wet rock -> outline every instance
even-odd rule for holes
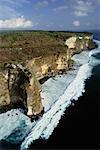
[[[41,97],[41,86],[38,82],[43,79],[47,79],[48,77],[52,77],[58,74],[62,74],[72,67],[73,63],[71,60],[72,55],[76,53],[80,53],[82,50],[91,49],[95,47],[95,43],[93,42],[93,38],[92,34],[84,34],[81,36],[77,34],[75,34],[66,39],[65,46],[63,50],[63,52],[59,47],[58,50],[51,53],[48,52],[46,56],[40,55],[25,63],[24,66],[20,64],[15,64],[17,65],[5,63],[5,66],[8,71],[5,76],[1,73],[0,74],[0,110],[1,112],[5,112],[13,108],[22,108],[26,110],[26,114],[31,117],[38,115],[43,111],[43,107]],[[40,53],[41,54],[42,54],[42,49]]]

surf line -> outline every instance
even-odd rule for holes
[[[71,105],[71,100],[78,100],[79,97],[82,96],[82,93],[85,92],[85,80],[91,76],[91,73],[92,67],[87,64],[85,64],[81,66],[75,78],[66,89],[63,95],[62,94],[59,98],[51,108],[50,110],[46,112],[43,116],[36,124],[32,129],[28,136],[25,139],[22,143],[21,148],[21,150],[27,149],[30,145],[31,143],[37,139],[41,138],[46,139],[50,138],[49,137],[52,133],[54,129],[58,124],[61,117],[64,113],[64,112],[69,105]]]

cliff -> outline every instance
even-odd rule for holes
[[[57,74],[65,72],[71,67],[72,63],[71,58],[75,53],[79,53],[83,50],[89,50],[95,48],[96,44],[93,42],[93,38],[92,34],[88,33],[79,33],[49,32],[31,33],[16,33],[15,31],[14,35],[10,33],[10,36],[8,32],[5,38],[5,34],[4,32],[1,36],[1,46],[0,51],[1,57],[0,61],[1,61],[0,84],[1,84],[0,89],[0,108],[1,112],[3,112],[7,111],[12,108],[23,108],[26,112],[28,116],[33,117],[37,115],[40,115],[43,110],[43,109],[40,92],[41,90],[41,86],[39,82],[42,79],[46,77],[51,77],[56,75]],[[22,39],[26,37],[26,34],[28,39]],[[9,38],[11,38],[9,42],[8,41]],[[31,40],[29,40],[30,38],[29,37],[31,36]],[[5,65],[3,68],[4,63]],[[17,36],[13,36],[16,35],[17,34]],[[7,64],[5,64],[6,61]]]
[[[42,54],[40,57],[36,57],[31,60],[26,64],[27,68],[30,68],[30,65],[33,71],[34,69],[34,72],[38,80],[43,79],[41,78],[53,76],[57,74],[62,73],[66,71],[71,67],[72,63],[71,58],[75,53],[79,53],[84,50],[90,50],[96,47],[96,45],[93,41],[93,37],[90,33],[90,35],[85,35],[84,33],[84,36],[79,34],[80,35],[73,35],[65,40],[65,42],[63,43],[65,47],[66,48],[62,50],[64,51],[58,50],[56,53],[54,52],[44,56]]]

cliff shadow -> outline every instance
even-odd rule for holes
[[[10,98],[10,102],[11,106],[13,109],[16,108],[21,108],[25,110],[27,110],[27,98],[26,85],[29,81],[29,79],[25,74],[23,71],[19,71],[18,75],[15,80],[11,86],[10,91],[9,89]]]

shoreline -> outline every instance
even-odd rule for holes
[[[71,82],[73,82],[74,79],[76,78],[76,76],[80,68],[83,64],[88,63],[89,60],[89,56],[88,55],[91,52],[87,50],[87,51],[83,51],[77,54],[73,55],[71,59],[72,59],[73,62],[73,66],[70,69],[66,71],[66,73],[60,75],[57,75],[54,77],[53,78],[52,77],[48,79],[47,80],[46,82],[43,83],[42,85],[42,90],[43,90],[43,92],[41,92],[41,96],[43,101],[42,102],[43,102],[45,108],[45,105],[47,105],[46,101],[49,101],[50,102],[50,99],[51,99],[51,104],[54,104],[54,102],[56,102],[57,97],[58,97],[63,94],[64,89],[66,89],[70,85]],[[87,58],[86,58],[87,60],[85,60],[85,62],[81,62],[81,60],[78,61],[76,57],[76,55],[78,57],[82,55],[83,57],[85,59],[84,57],[85,56],[84,54],[86,53],[87,56]],[[57,88],[57,91],[55,91],[56,86],[59,84],[62,84],[61,82],[61,80],[66,80],[65,83],[63,83],[63,87],[62,87],[62,90],[60,86],[60,91],[59,88]],[[55,91],[54,95],[52,92],[53,96],[51,97],[51,94],[50,94],[52,91]],[[56,92],[59,93],[60,92],[60,95],[58,94],[58,96],[56,97],[55,93],[56,94]],[[46,91],[47,90],[47,95],[45,95],[44,91]],[[56,97],[55,100],[52,100],[53,97]],[[56,85],[58,79],[58,84]],[[44,99],[46,99],[44,103]],[[59,83],[59,80],[60,80],[60,83]],[[51,84],[50,86],[49,84]],[[47,89],[47,87],[49,88]],[[59,90],[59,92],[57,92]],[[49,107],[51,107],[50,105]],[[53,87],[51,88],[51,87]],[[46,98],[46,97],[48,97]],[[80,61],[80,62],[79,61]],[[59,86],[58,86],[59,87]],[[62,91],[62,92],[61,91]],[[48,99],[47,98],[48,98]],[[48,106],[47,107],[48,107]]]
[[[72,84],[73,86],[73,88],[75,87],[74,85],[76,85],[77,85],[78,86],[77,87],[80,91],[76,91],[79,92],[75,95],[74,96],[72,99],[75,101],[79,99],[83,94],[84,92],[85,94],[85,81],[90,80],[87,78],[91,77],[92,73],[92,67],[88,65],[89,61],[90,57],[89,59],[89,54],[90,53],[89,51],[87,52],[88,54],[87,64],[85,59],[85,62],[83,61],[81,61],[81,66],[82,67],[77,66],[81,69],[79,69],[78,74],[76,72],[77,76],[75,78],[67,88],[67,90],[71,91],[69,90],[70,88],[68,87],[71,87]],[[56,122],[55,120],[55,124],[54,127],[53,126],[52,124],[50,128],[49,126],[47,129],[47,131],[41,131],[39,132],[43,132],[41,137],[41,134],[38,135],[35,137],[32,136],[32,134],[34,135],[37,133],[35,133],[36,131],[34,131],[35,129],[33,126],[33,134],[32,132],[32,130],[28,137],[27,136],[24,142],[23,142],[21,146],[22,150],[23,150],[23,147],[27,147],[26,148],[30,145],[30,143],[36,140],[37,139],[41,138],[45,139],[44,138],[48,139],[51,134],[52,134],[53,130],[56,127],[59,121],[58,121]],[[63,93],[62,95],[57,102],[57,106],[59,103],[58,101],[60,100],[60,98],[63,99],[65,98],[63,96],[67,96],[67,95]],[[59,112],[58,110],[59,117],[63,116],[64,112]],[[36,129],[37,127],[37,131],[38,129],[38,126],[39,128],[42,121],[41,119],[39,124],[38,122]],[[68,108],[71,104],[70,100],[67,105],[69,106],[67,106]],[[57,108],[53,105],[52,107],[54,107],[54,109],[52,108],[54,110]],[[48,111],[47,112],[48,116],[47,114],[48,117],[50,113],[48,113],[50,110]],[[76,81],[79,81],[80,85],[78,85],[77,84],[78,84],[78,82]],[[75,84],[72,83],[75,82],[76,82],[76,84]],[[76,89],[75,88],[74,91],[75,93],[75,90],[78,90]],[[46,115],[45,117],[44,115],[44,121],[45,119]],[[78,55],[82,55],[80,54],[75,54]],[[77,80],[75,81],[75,80],[77,78],[78,80]],[[82,52],[83,54],[85,53],[83,52]],[[30,139],[29,140],[29,141],[26,140]],[[82,84],[81,82],[82,79]],[[62,116],[59,116],[59,115],[61,115]],[[54,118],[57,119],[56,117]],[[58,119],[59,120],[60,120],[60,118]],[[39,131],[40,130],[42,129],[39,129]],[[85,63],[85,65],[83,64]],[[87,70],[86,68],[87,66]],[[36,137],[38,136],[40,137]],[[81,58],[82,60],[82,57]],[[77,59],[76,60],[77,62]],[[62,113],[60,114],[59,113]],[[52,130],[52,128],[53,127],[53,128]],[[49,128],[51,129],[48,129]]]
[[[36,135],[35,127],[33,127],[33,128],[28,136],[28,137],[25,138],[25,141],[23,141],[21,146],[21,150],[23,150],[23,148],[28,148],[28,145],[31,145],[28,143],[31,143],[31,140],[34,141],[37,139],[39,139],[39,137],[37,137],[38,135],[36,137],[33,137],[32,134],[35,135]],[[49,118],[50,112],[50,110],[53,114],[54,112],[51,111],[56,110],[55,104],[56,105],[58,105],[59,102],[57,102],[61,99],[59,97],[59,100],[52,103],[54,104],[52,107],[50,106],[51,107],[49,111],[49,108],[46,113],[49,115],[44,114],[42,119],[41,121],[41,118],[39,122],[37,122],[36,127],[38,131],[38,128],[40,125],[42,123],[42,126],[44,124],[44,127],[42,128],[45,128],[45,125],[47,126],[49,125],[47,125],[41,122],[44,121],[42,122],[44,122],[45,119],[48,118],[47,121],[49,119],[48,116]],[[47,129],[47,131],[41,131],[41,128],[40,130],[39,128],[40,132],[44,132],[42,134],[44,133],[45,134],[41,136],[43,137],[41,137],[40,133],[39,135],[41,138],[45,138],[48,139],[49,137],[51,134],[49,133],[48,132],[48,131],[53,132],[52,129]],[[75,78],[72,80],[73,81],[69,83],[68,87],[65,88],[68,90],[71,89],[69,87],[71,87],[71,83],[72,85],[75,79],[76,79],[77,73],[77,71],[79,75],[79,69],[80,71],[79,67],[80,68],[79,66],[75,65],[76,68],[78,68],[75,74]],[[77,95],[72,98],[76,99],[81,96],[81,92],[80,94],[75,94]],[[69,107],[71,105],[71,101],[69,99],[68,103],[65,104],[67,104],[66,107]],[[83,73],[87,76],[83,79],[88,78],[88,75],[89,77],[91,73],[89,74],[85,73]],[[85,92],[83,88],[84,88],[83,83],[82,85],[81,89],[82,87],[82,92]],[[60,97],[64,97],[63,96],[65,92],[63,93],[62,93]],[[61,116],[63,116],[63,112],[60,112],[61,114]],[[46,95],[48,97],[46,94],[45,97],[46,99]],[[30,139],[29,140],[29,141],[26,140]],[[86,68],[84,65],[83,66]],[[70,70],[69,72],[71,73]],[[57,120],[56,116],[55,117]],[[54,106],[54,110],[53,108]],[[49,134],[50,134],[49,136],[48,134]],[[58,114],[60,115],[59,113]],[[43,119],[44,117],[44,120]]]
[[[32,140],[33,142],[34,138],[38,139],[38,136],[40,136],[41,137],[41,128],[42,128],[42,126],[40,127],[41,123],[43,121],[44,122],[47,121],[47,123],[50,123],[48,122],[48,119],[51,119],[52,121],[54,121],[54,120],[52,120],[53,118],[52,117],[55,117],[57,119],[58,118],[59,120],[57,122],[53,122],[53,124],[50,124],[51,125],[49,130],[51,129],[51,131],[50,132],[53,132],[53,130],[52,130],[52,125],[55,125],[53,126],[53,129],[56,127],[60,119],[61,119],[61,116],[63,115],[65,110],[64,110],[66,107],[69,107],[71,105],[70,95],[69,95],[69,100],[68,103],[65,103],[65,106],[64,106],[64,102],[66,101],[65,99],[63,102],[61,99],[64,99],[66,94],[65,94],[65,91],[62,91],[63,93],[62,94],[60,93],[60,95],[57,95],[59,98],[57,99],[57,97],[55,98],[60,101],[59,101],[57,101],[57,103],[55,102],[56,103],[56,106],[52,106],[53,108],[51,108],[52,110],[45,112],[47,113],[47,115],[45,114],[43,115],[43,117],[42,117],[42,121],[41,121],[41,119],[39,120],[39,122],[37,122],[37,124],[36,124],[36,129],[35,126],[33,125],[34,127],[33,127],[33,132],[36,132],[34,135],[37,136],[37,137],[34,137],[33,139],[29,139],[29,137],[28,136],[31,136],[29,135],[27,136],[25,140],[27,141],[27,138],[30,140],[28,142],[30,142]],[[79,75],[79,77],[77,77],[77,72],[79,72],[78,69],[80,70],[79,68],[80,68],[80,64],[78,64],[76,63],[76,65],[74,67],[75,67],[74,70],[71,71],[70,69],[67,73],[66,76],[68,75],[68,72],[69,72],[69,75],[71,75],[72,74],[72,78],[71,77],[69,83],[67,83],[68,84],[68,86],[65,86],[65,88],[66,90],[69,91],[69,94],[71,92],[71,87],[73,85],[73,88],[75,88],[74,85],[76,85],[76,84],[78,80],[81,81],[79,80],[80,79],[79,77],[81,77],[82,83],[79,82],[79,85],[77,86],[78,87],[78,86],[81,87],[82,89],[81,89],[82,91],[79,92],[79,90],[77,91],[77,88],[76,89],[72,89],[72,93],[73,93],[73,95],[71,95],[71,96],[74,96],[74,99],[77,99],[80,96],[80,94],[82,94],[82,92],[86,92],[84,91],[84,80],[87,77],[87,74],[86,73],[88,71],[88,68],[87,68],[86,72],[84,72],[84,75],[86,75],[86,76],[81,76],[81,74]],[[42,139],[44,137],[48,138],[49,135],[48,135],[48,129],[46,129],[45,131],[42,129],[43,131]],[[75,80],[76,77],[77,77],[77,81],[74,81],[74,83],[71,84],[71,81],[73,82],[73,80]],[[36,135],[38,127],[39,128],[38,132],[39,132],[39,135]],[[24,141],[22,142],[22,148],[24,144],[24,142],[26,143],[27,146],[27,143]],[[54,112],[53,110],[59,109],[57,110],[58,112]],[[45,126],[48,127],[48,125],[46,123],[44,125],[46,125],[43,127],[44,128]],[[58,77],[58,79],[62,80],[62,78],[61,77]],[[68,77],[65,77],[65,79],[67,78],[67,81],[68,81]],[[61,105],[59,104],[59,101],[61,102]],[[57,81],[57,77],[56,77],[56,80],[53,81]],[[74,72],[74,77],[73,77],[73,72]],[[76,55],[80,55],[80,54],[76,54]],[[52,116],[52,115],[56,115],[56,116]],[[33,134],[31,129],[31,133]],[[83,67],[86,68],[86,66]],[[57,90],[58,90],[58,87],[57,87]],[[45,120],[45,117],[47,120]],[[64,82],[63,83],[66,81],[64,80]],[[77,69],[75,70],[75,68]],[[62,75],[64,77],[64,75]],[[79,92],[78,94],[77,92]],[[47,97],[49,97],[46,95]],[[59,106],[59,108],[57,108]],[[61,106],[62,108],[60,108]],[[83,69],[80,69],[83,70]],[[44,118],[44,121],[43,121]],[[80,72],[81,73],[81,71]],[[71,86],[70,85],[71,84]],[[68,94],[68,92],[67,93]],[[62,98],[60,99],[60,98]],[[51,100],[53,100],[51,99]],[[55,105],[54,103],[53,103]],[[47,104],[46,105],[47,106]],[[66,105],[68,105],[66,106]],[[53,109],[53,108],[55,108]],[[49,110],[47,109],[47,110]],[[49,115],[51,115],[49,116]],[[35,131],[34,130],[35,129]],[[81,52],[82,53],[82,52]],[[83,53],[84,53],[84,52]],[[82,65],[82,64],[81,64]],[[88,75],[89,75],[89,74]],[[59,76],[59,75],[58,75]],[[47,81],[48,82],[48,81]],[[46,83],[46,82],[45,82]],[[65,83],[66,84],[66,83]],[[62,85],[63,85],[63,84]],[[52,87],[52,86],[51,86]],[[46,87],[47,88],[47,87]],[[61,88],[61,87],[60,87]],[[70,88],[69,87],[70,87]],[[61,90],[60,90],[61,91]],[[74,91],[73,91],[74,90]],[[76,91],[75,90],[76,90]],[[56,92],[56,91],[55,91]],[[74,92],[74,93],[73,93]],[[54,93],[55,94],[55,93]],[[57,94],[57,93],[56,93]],[[53,95],[52,95],[53,96]],[[47,99],[46,99],[47,100]],[[50,101],[49,101],[50,102]],[[50,107],[50,106],[49,106]],[[57,106],[57,107],[56,106]],[[61,109],[61,110],[60,109]],[[59,111],[60,110],[60,111]],[[53,113],[53,114],[52,114]],[[50,117],[50,118],[49,118]],[[33,123],[34,124],[34,123]],[[43,125],[43,124],[42,124]],[[40,128],[39,127],[40,127]],[[40,131],[39,131],[40,130]],[[50,134],[50,133],[49,134]],[[47,137],[46,136],[47,136]],[[30,144],[29,144],[30,145]],[[22,149],[23,149],[23,148]]]

